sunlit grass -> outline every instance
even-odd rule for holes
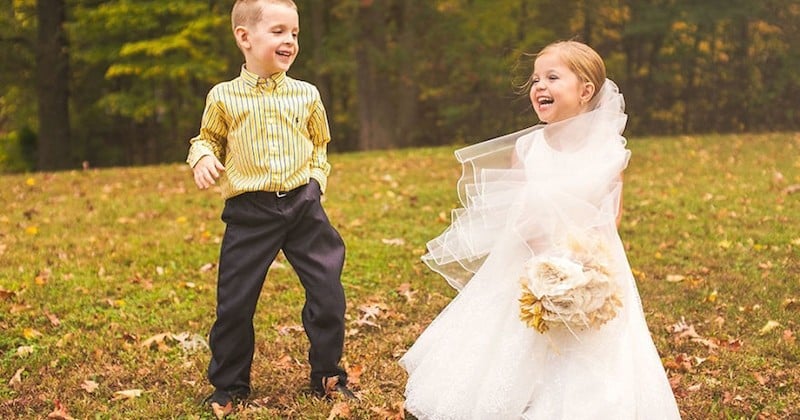
[[[175,339],[144,348],[146,339],[165,333],[205,336],[213,320],[217,255],[224,226],[219,219],[222,202],[214,192],[197,192],[185,165],[79,171],[1,177],[0,263],[0,418],[44,418],[60,404],[75,418],[209,418],[199,401],[212,389],[205,381],[206,349],[185,351]],[[784,418],[800,415],[800,349],[795,338],[800,320],[800,204],[800,134],[788,133],[629,139],[633,156],[625,177],[624,217],[620,232],[636,275],[650,329],[675,388],[684,418]],[[331,155],[334,168],[324,206],[349,247],[343,280],[349,301],[345,366],[355,374],[362,402],[350,405],[352,418],[380,418],[399,412],[406,375],[395,361],[455,293],[418,261],[426,242],[446,228],[450,209],[457,203],[454,185],[460,173],[450,147]],[[253,404],[239,413],[239,418],[327,418],[335,404],[307,397],[307,341],[299,328],[303,291],[287,262],[281,258],[266,279],[256,319],[257,349],[253,370]],[[141,396],[127,399],[120,391],[141,390]],[[367,317],[366,307],[381,309],[377,317]]]

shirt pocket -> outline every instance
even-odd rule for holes
[[[307,108],[303,107],[290,107],[284,114],[284,122],[294,130],[307,137],[309,134],[309,116],[310,114]]]

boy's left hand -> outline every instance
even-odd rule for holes
[[[214,155],[205,155],[196,164],[193,169],[194,180],[199,189],[206,189],[216,184],[216,179],[220,178],[220,172],[225,170],[224,166]]]

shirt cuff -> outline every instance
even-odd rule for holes
[[[320,186],[321,191],[324,195],[327,187],[327,176],[321,169],[317,168],[312,168],[311,171],[310,177],[316,179]]]
[[[207,155],[214,155],[213,151],[209,148],[198,144],[194,144],[190,149],[186,162],[193,168],[201,158]]]

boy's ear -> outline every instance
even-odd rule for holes
[[[243,26],[237,26],[234,30],[234,36],[237,43],[241,48],[246,49],[250,49],[249,35],[247,28]]]

